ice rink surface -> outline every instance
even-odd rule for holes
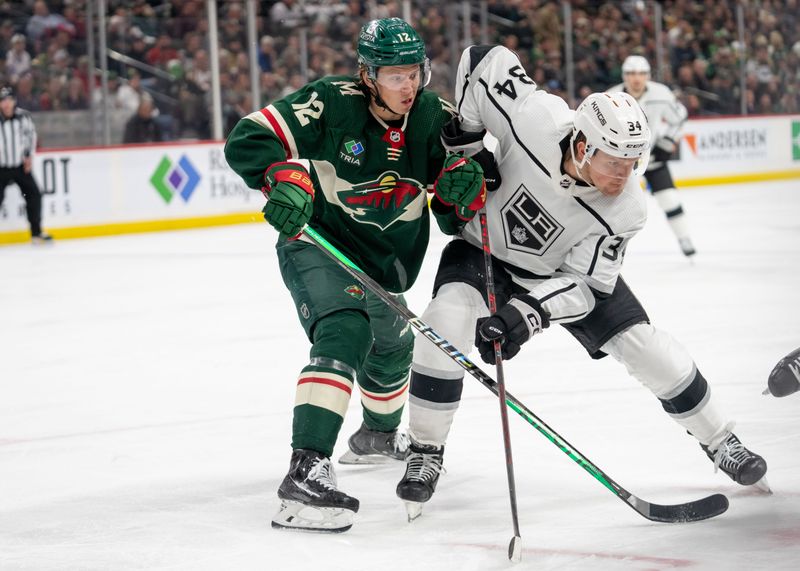
[[[276,488],[287,470],[295,381],[309,348],[276,267],[273,232],[265,223],[203,230],[64,241],[49,247],[14,246],[0,249],[0,568],[4,570],[118,569],[265,570],[491,570],[512,568],[504,552],[512,534],[498,406],[494,396],[469,375],[444,459],[447,471],[421,519],[409,524],[394,489],[404,467],[337,467],[340,487],[362,501],[354,527],[346,534],[322,535],[271,530],[270,519],[278,507]],[[772,496],[736,485],[714,468],[696,442],[667,417],[657,400],[610,358],[594,363],[564,330],[553,329],[531,341],[506,369],[509,390],[621,485],[649,502],[676,503],[720,492],[730,497],[730,510],[716,519],[690,524],[653,524],[635,513],[510,410],[523,554],[517,569],[581,570],[730,569],[798,569],[800,557],[800,393],[781,399],[760,395],[773,364],[800,344],[800,189],[794,181],[693,189],[681,192],[699,253],[692,265],[681,254],[652,198],[648,225],[629,247],[624,275],[658,326],[671,332],[688,348],[711,385],[717,404],[736,421],[739,438],[768,460]],[[408,298],[412,311],[424,311],[444,238],[435,231],[425,268]],[[360,421],[360,402],[355,393],[334,456],[341,454]]]

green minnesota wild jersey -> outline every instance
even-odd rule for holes
[[[310,172],[315,189],[314,210],[309,225],[319,232],[389,291],[402,292],[411,287],[417,277],[429,240],[429,217],[427,195],[442,167],[445,153],[440,141],[441,128],[455,113],[453,106],[432,92],[423,91],[409,113],[398,124],[389,125],[369,111],[368,98],[357,85],[354,77],[334,76],[315,81],[239,121],[227,139],[225,151],[227,161],[251,188],[262,189],[266,169],[275,162],[304,159],[310,163]]]

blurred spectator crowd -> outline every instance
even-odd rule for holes
[[[736,0],[662,0],[663,32],[660,39],[655,33],[653,0],[571,0],[576,104],[585,96],[621,81],[620,63],[632,52],[648,58],[655,71],[658,40],[663,47],[664,64],[660,71],[663,82],[674,88],[693,116],[739,114],[741,107],[741,50],[736,22]],[[107,0],[107,27],[109,108],[137,117],[151,117],[157,127],[132,129],[156,140],[210,137],[211,72],[205,0]],[[13,85],[20,107],[33,111],[87,110],[102,97],[99,74],[94,74],[95,89],[90,89],[91,76],[87,32],[87,0],[17,0],[0,2],[0,85]],[[302,86],[306,81],[333,74],[351,74],[356,70],[355,41],[360,26],[371,17],[402,16],[402,2],[267,0],[258,3],[258,62],[262,105]],[[745,11],[745,97],[748,114],[800,113],[800,0],[739,0]],[[514,49],[540,87],[566,97],[563,12],[559,0],[488,0],[488,40]],[[245,2],[221,0],[218,4],[219,51],[225,131],[252,109]],[[451,99],[454,71],[462,45],[451,51],[448,41],[463,33],[460,8],[431,0],[412,1],[412,22],[426,40],[433,71],[432,89]],[[481,37],[478,13],[471,12],[471,42],[478,43]],[[301,29],[305,31],[308,52],[301,50]]]

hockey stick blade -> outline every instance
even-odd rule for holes
[[[622,487],[543,421],[510,393],[506,391],[506,404],[516,412],[537,430],[608,489],[646,519],[653,521],[667,523],[685,523],[712,518],[725,512],[729,505],[727,497],[721,494],[716,494],[696,500],[678,504],[669,505],[655,504],[643,500]],[[478,379],[494,393],[498,394],[496,387],[489,385],[494,382],[490,379],[486,382]]]
[[[521,540],[521,536],[514,536],[511,540],[508,547],[508,557],[511,562],[516,563],[520,563],[522,554]]]
[[[621,500],[648,520],[667,523],[680,523],[704,520],[724,513],[728,507],[728,500],[724,495],[716,494],[694,501],[671,505],[653,504],[637,497],[618,484],[506,390],[506,404],[540,433]],[[307,226],[302,232],[310,241],[405,320],[420,334],[427,338],[490,391],[499,396],[496,382],[473,362],[426,324],[407,307],[399,303],[377,282],[364,272],[315,230]]]
[[[669,505],[653,504],[631,495],[627,501],[632,508],[646,518],[652,521],[667,523],[686,523],[708,519],[724,513],[729,508],[729,502],[727,497],[721,494],[714,494],[701,499],[684,503]]]

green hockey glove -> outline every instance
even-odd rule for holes
[[[486,190],[482,168],[475,160],[455,154],[449,154],[446,159],[442,170],[434,185],[435,194],[441,202],[447,205],[454,205],[458,216],[465,220],[470,220],[484,206],[486,199]]]
[[[265,186],[262,190],[268,200],[262,211],[265,219],[272,226],[283,236],[287,238],[296,238],[311,218],[313,210],[314,190],[311,179],[306,169],[297,163],[279,162],[270,166],[265,173]]]

